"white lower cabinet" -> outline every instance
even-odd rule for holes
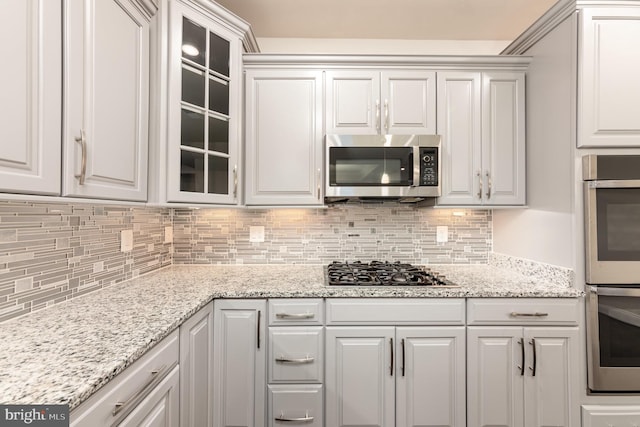
[[[640,423],[640,405],[584,405],[582,408],[582,427],[637,427]]]
[[[266,300],[215,300],[214,305],[214,366],[213,370],[214,386],[213,406],[214,410],[214,426],[219,427],[264,427],[266,415],[265,395],[266,391],[266,332]]]
[[[465,426],[465,340],[464,313],[459,312],[464,306],[464,300],[440,300],[450,313],[434,310],[430,317],[428,309],[439,300],[377,300],[369,306],[361,300],[353,300],[353,313],[357,313],[358,320],[353,320],[354,326],[330,326],[347,321],[342,308],[350,304],[350,300],[330,301],[327,305],[325,393],[326,397],[325,423],[327,427],[364,425],[371,426]],[[389,318],[395,310],[397,323],[404,326],[395,326],[391,320],[375,320]],[[437,324],[439,314],[448,319],[441,326],[427,326]],[[415,319],[408,313],[415,313]]]
[[[192,316],[180,326],[180,423],[181,427],[213,427],[213,303],[209,303]]]
[[[70,414],[70,425],[76,427],[109,426],[113,425],[130,426],[150,425],[157,426],[177,426],[179,422],[179,346],[178,331],[176,330],[138,360],[83,403]]]
[[[323,400],[322,396],[323,392],[321,384],[290,384],[286,385],[268,385],[268,404],[269,410],[267,427],[273,427],[294,424],[302,424],[313,427],[323,427]]]
[[[548,426],[565,427],[580,427],[580,421],[578,399],[580,370],[577,361],[582,353],[578,348],[579,330],[577,326],[553,326],[558,325],[577,324],[577,300],[505,300],[472,300],[468,302],[468,321],[473,325],[487,324],[487,326],[468,326],[467,331],[467,381],[468,427],[544,427]],[[556,310],[556,305],[567,308],[564,312]]]

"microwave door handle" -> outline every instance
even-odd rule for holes
[[[413,146],[413,156],[412,160],[413,166],[413,182],[412,187],[416,187],[419,186],[420,180],[421,164],[420,151],[420,147],[416,146]]]

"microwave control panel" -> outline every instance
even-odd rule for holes
[[[438,186],[438,147],[421,147],[419,151],[420,153],[420,186]]]

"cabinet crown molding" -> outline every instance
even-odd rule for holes
[[[257,66],[262,67],[280,67],[284,66],[298,68],[343,68],[347,67],[354,68],[407,68],[435,70],[440,69],[468,69],[495,70],[499,69],[520,70],[526,70],[532,58],[524,56],[500,56],[496,55],[480,56],[435,56],[413,55],[333,55],[311,54],[253,54],[249,53],[242,56],[245,67]]]

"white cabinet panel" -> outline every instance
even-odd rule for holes
[[[326,331],[326,351],[327,355],[326,368],[326,427],[360,426],[365,425],[375,427],[390,427],[394,425],[394,379],[392,361],[394,327],[328,327]]]
[[[322,72],[313,70],[251,70],[246,71],[246,154],[247,166],[246,189],[246,205],[319,205],[323,203],[321,189],[323,164],[322,163],[322,110],[323,106],[322,89]]]
[[[339,70],[326,72],[327,89],[326,94],[327,122],[326,126],[328,134],[378,134],[380,130],[380,71],[368,70]]]
[[[579,62],[578,127],[578,147],[595,147],[640,146],[640,78],[640,48],[637,42],[640,37],[640,11],[636,8],[617,7],[613,8],[585,8],[580,11],[581,41],[578,58]]]
[[[433,328],[417,327],[399,327],[396,331],[396,353],[399,360],[396,369],[396,427],[438,426],[466,427],[465,353],[465,327],[460,327],[437,327]]]
[[[127,200],[146,200],[147,194],[148,110],[150,18],[132,0],[65,0],[65,87],[63,141],[65,153],[65,170],[63,176],[64,195]]]
[[[265,317],[266,302],[262,300],[215,300],[214,305],[214,424],[219,427],[264,427],[266,414],[265,399],[266,386]]]
[[[631,406],[621,405],[584,405],[582,408],[583,427],[632,427],[637,426],[640,419],[640,406],[636,405]]]
[[[268,404],[269,408],[268,423],[268,427],[275,427],[288,424],[295,425],[302,424],[309,427],[323,427],[323,392],[322,385],[318,384],[310,385],[268,385]]]
[[[436,113],[435,108],[436,86],[436,73],[428,71],[411,71],[395,70],[393,71],[382,71],[381,76],[382,132],[388,134],[436,134]]]
[[[10,192],[60,195],[60,188],[62,97],[62,8],[59,2],[40,0],[4,0],[0,6],[0,54],[7,61],[0,69],[0,114],[3,118],[0,133],[0,192]]]
[[[323,348],[323,327],[269,327],[269,383],[288,383],[321,383],[323,378],[324,355]]]
[[[184,427],[204,427],[213,425],[213,303],[209,303],[180,326],[180,425]]]

